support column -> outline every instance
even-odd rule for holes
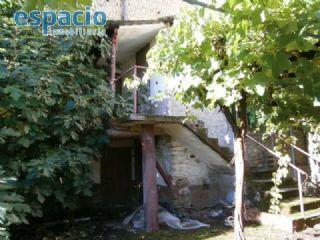
[[[158,195],[156,177],[157,170],[156,169],[155,141],[154,134],[154,125],[142,125],[142,151],[143,173],[143,202],[144,208],[145,230],[148,232],[156,231],[159,229],[158,222]]]

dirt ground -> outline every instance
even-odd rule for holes
[[[210,227],[190,231],[183,231],[173,230],[163,226],[159,232],[149,234],[141,232],[136,232],[132,230],[123,228],[120,223],[112,222],[114,223],[99,221],[87,221],[75,223],[65,222],[44,226],[31,226],[26,230],[18,232],[13,235],[13,240],[74,240],[228,240],[233,239],[233,229],[220,223],[213,223]],[[247,226],[245,232],[247,240],[315,240],[320,239],[320,229],[308,229],[301,233],[289,234],[269,227],[257,226]]]

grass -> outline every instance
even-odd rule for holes
[[[21,238],[15,236],[14,240],[26,240],[30,239],[35,240],[100,240],[175,240],[229,240],[234,238],[233,229],[220,224],[212,224],[210,228],[205,228],[189,231],[180,231],[167,228],[162,228],[159,232],[153,233],[135,233],[129,232],[123,229],[118,225],[111,225],[104,222],[88,222],[86,223],[75,223],[67,225],[55,226],[46,229],[41,232],[33,231],[33,234],[29,237],[24,234]],[[288,234],[269,227],[255,226],[249,226],[245,228],[246,240],[281,240],[288,239]]]
[[[138,240],[142,239],[149,240],[157,239],[162,240],[170,240],[174,239],[181,240],[227,240],[234,239],[233,229],[227,228],[229,229],[212,226],[212,227],[191,232],[186,231],[178,232],[170,230],[166,231],[160,231],[159,233],[151,234],[143,234],[130,239],[134,240]],[[278,240],[285,239],[289,235],[282,232],[282,233],[277,230],[259,226],[251,226],[247,227],[245,232],[247,240],[272,240],[276,239]]]

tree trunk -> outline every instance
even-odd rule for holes
[[[239,127],[236,121],[232,115],[230,109],[226,107],[222,106],[221,109],[225,115],[227,120],[233,129],[235,136],[235,151],[234,155],[235,171],[235,179],[236,177],[235,186],[235,199],[234,222],[234,228],[235,240],[245,240],[243,221],[243,196],[245,165],[246,160],[245,151],[245,138],[247,127],[247,98],[245,92],[242,92],[242,98],[239,103],[238,110],[238,115],[240,122]]]
[[[247,161],[245,151],[245,138],[247,127],[247,97],[244,91],[240,94],[242,94],[242,98],[239,103],[238,111],[238,115],[240,120],[240,124],[239,131],[235,132],[236,137],[235,144],[235,168],[236,178],[235,201],[234,222],[234,231],[236,240],[244,240],[245,238],[244,234],[243,219],[243,195],[245,166]]]
[[[235,192],[235,199],[234,220],[234,227],[235,239],[237,240],[241,240],[245,239],[244,233],[243,220],[243,197],[244,175],[244,140],[242,136],[238,136],[235,140],[235,173],[236,177]]]
[[[236,240],[244,240],[245,238],[244,234],[243,219],[243,198],[244,176],[245,162],[244,151],[245,147],[244,139],[246,127],[246,118],[244,113],[240,114],[241,111],[238,112],[241,120],[241,128],[237,127],[236,121],[233,117],[230,110],[226,107],[221,107],[222,112],[225,114],[227,120],[233,129],[235,136],[234,148],[235,152],[234,154],[235,172],[235,179],[236,177],[235,186],[235,199],[234,222],[234,231]]]

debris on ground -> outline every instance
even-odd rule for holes
[[[224,221],[224,225],[230,227],[234,227],[234,217],[232,216],[227,217]]]
[[[212,218],[223,216],[224,214],[223,210],[219,209],[221,210],[212,210],[207,213],[208,216]]]
[[[159,216],[158,214],[159,224],[170,226],[168,227],[179,230],[187,230],[196,229],[204,227],[208,227],[211,225],[206,224],[194,219],[186,219],[185,221],[181,221],[178,217],[174,215],[165,209],[163,207],[159,206]],[[144,228],[144,210],[142,206],[141,206],[123,220],[123,225],[127,226],[131,224],[132,224],[133,228],[141,230]]]

